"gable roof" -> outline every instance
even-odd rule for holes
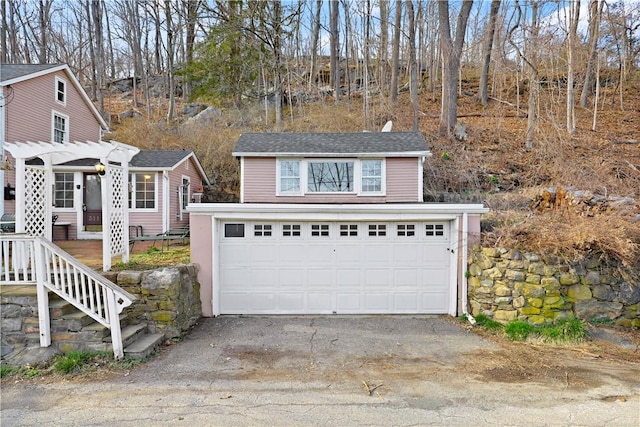
[[[129,164],[130,171],[143,170],[173,170],[184,161],[188,161],[191,157],[206,185],[210,184],[208,177],[194,152],[190,150],[142,150],[133,157]]]
[[[308,156],[312,157],[333,156],[337,157],[356,156],[370,157],[375,156],[397,156],[402,157],[429,156],[430,152],[425,139],[420,132],[361,132],[357,133],[242,133],[233,152],[233,156]]]
[[[109,130],[109,126],[104,119],[88,96],[84,89],[71,71],[68,65],[64,64],[0,64],[0,87],[4,87],[48,74],[64,70],[69,80],[83,99],[85,103],[101,126],[105,131]]]

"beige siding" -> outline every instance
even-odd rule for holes
[[[256,158],[246,157],[244,161],[244,175],[243,190],[245,203],[376,203],[399,202],[420,202],[419,187],[419,160],[415,158],[392,158],[386,159],[386,196],[360,196],[352,194],[308,194],[304,196],[276,196],[276,158]]]
[[[52,122],[52,111],[56,111],[69,117],[68,129],[69,135],[69,141],[97,141],[100,137],[100,125],[80,94],[75,88],[65,73],[61,72],[48,74],[14,84],[14,97],[11,103],[6,107],[6,120],[8,124],[6,131],[6,140],[10,142],[27,140],[51,142]],[[58,104],[55,97],[55,89],[56,75],[66,82],[67,98],[66,105]]]
[[[419,202],[421,199],[419,193],[419,162],[419,158],[386,158],[386,165],[387,202]]]
[[[267,203],[280,202],[276,196],[276,162],[275,158],[254,158],[246,157],[244,160],[244,180],[243,184],[244,202],[249,203]]]

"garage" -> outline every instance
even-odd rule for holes
[[[449,309],[451,262],[449,227],[448,222],[356,222],[290,221],[222,222],[220,244],[220,314],[306,314],[355,313],[362,314],[385,313],[447,313]]]
[[[191,208],[191,259],[198,265],[203,315],[240,314],[457,314],[464,303],[465,284],[461,266],[466,264],[467,245],[479,234],[479,214],[485,209],[476,205],[422,204],[355,205],[251,204],[203,204]]]

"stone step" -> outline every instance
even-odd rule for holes
[[[156,351],[156,350],[164,338],[164,334],[144,334],[139,336],[137,340],[123,349],[126,356],[136,359],[144,359]]]
[[[145,334],[147,331],[147,324],[136,324],[134,325],[128,325],[122,329],[121,334],[122,332],[122,340],[123,348],[125,348],[132,344],[139,336]],[[112,339],[109,336],[108,340]]]

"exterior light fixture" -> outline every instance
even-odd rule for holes
[[[95,169],[98,173],[98,175],[103,176],[105,175],[105,165],[100,162],[99,162],[94,165]]]

